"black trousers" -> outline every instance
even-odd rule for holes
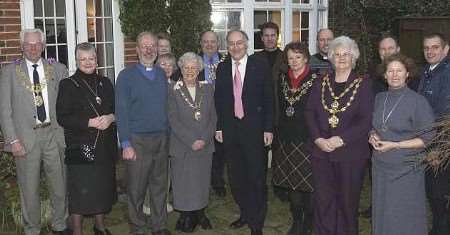
[[[223,147],[223,144],[216,141],[215,142],[215,151],[213,155],[212,163],[211,178],[211,186],[213,189],[217,189],[224,188],[225,184],[224,176],[225,164],[225,159]]]
[[[446,169],[436,175],[432,170],[426,171],[426,188],[427,196],[429,201],[433,219],[432,224],[432,229],[430,235],[450,235],[450,211],[448,203],[446,196],[450,195],[450,169],[448,166]]]
[[[232,139],[228,140],[224,139],[225,154],[227,161],[227,165],[230,188],[234,199],[238,205],[241,214],[241,218],[246,221],[251,229],[262,229],[267,211],[267,196],[266,173],[266,159],[264,156],[264,150],[263,135],[255,137],[253,137],[246,131],[246,127],[242,121],[236,120],[235,133]]]

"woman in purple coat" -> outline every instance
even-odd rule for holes
[[[358,235],[358,220],[357,216],[360,194],[363,182],[365,168],[370,156],[369,145],[367,144],[368,134],[371,127],[371,121],[374,98],[371,87],[371,80],[366,77],[358,76],[353,70],[360,53],[356,42],[345,35],[331,41],[328,56],[335,69],[327,74],[314,84],[305,112],[305,116],[312,140],[314,144],[311,155],[311,159],[313,178],[313,184],[315,189],[314,202],[314,230],[316,235]]]

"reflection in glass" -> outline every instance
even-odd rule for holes
[[[95,24],[96,30],[96,40],[97,42],[104,41],[103,32],[103,20],[97,18],[95,22],[97,23]]]
[[[107,43],[106,46],[106,66],[114,66],[114,45],[111,43]]]
[[[211,15],[211,20],[213,24],[213,28],[216,29],[225,29],[225,23],[226,19],[225,16],[225,12],[217,11],[213,11]]]
[[[104,44],[96,44],[97,52],[97,59],[98,67],[103,67],[107,66],[105,64],[105,53]]]
[[[46,53],[46,58],[56,58],[54,59],[58,58],[56,50],[56,46],[47,46],[45,51]]]
[[[232,12],[228,12],[228,23],[227,25],[228,29],[241,29],[241,12],[235,11],[230,11]]]
[[[95,6],[95,16],[99,17],[103,16],[102,7],[102,2],[104,1],[100,0],[94,0]]]
[[[43,15],[42,4],[41,0],[36,0],[38,1],[34,1],[33,8],[34,6],[34,16],[37,17],[42,17]]]
[[[86,4],[87,14],[88,17],[93,17],[95,13],[94,5],[93,4],[93,0],[86,0]]]
[[[105,41],[109,42],[111,41],[112,43],[113,39],[113,20],[110,18],[106,18],[104,19],[105,27]]]
[[[112,17],[112,0],[106,0],[102,1],[104,2],[104,16],[107,17]]]
[[[56,39],[56,35],[54,21],[53,19],[45,19],[45,28],[46,40],[47,44],[52,44],[57,43]]]
[[[95,42],[95,19],[93,18],[89,18],[87,19],[88,35],[88,41],[91,42]]]
[[[54,16],[54,9],[53,0],[44,0],[44,12],[45,17],[50,17]]]
[[[56,6],[56,16],[59,17],[64,17],[65,15],[65,1],[59,0],[55,0]]]
[[[302,12],[301,14],[302,16],[301,21],[301,25],[302,29],[305,28],[309,28],[309,12]]]
[[[58,61],[61,63],[65,64],[67,67],[68,63],[68,59],[67,46],[65,45],[59,45],[58,48]]]

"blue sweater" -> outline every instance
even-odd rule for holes
[[[167,132],[168,128],[167,109],[167,80],[164,71],[158,66],[153,66],[154,75],[154,79],[147,78],[139,68],[139,64],[121,70],[117,79],[115,100],[116,106],[116,119],[120,141],[123,148],[130,146],[130,138],[132,134],[155,134]]]

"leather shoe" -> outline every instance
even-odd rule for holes
[[[251,235],[263,235],[262,230],[263,229],[251,229]]]
[[[198,216],[198,223],[201,227],[202,229],[207,230],[212,229],[212,226],[209,219],[208,219],[203,210],[201,210]]]
[[[230,224],[230,227],[233,229],[237,229],[241,228],[246,225],[247,225],[247,222],[240,217],[240,218]]]
[[[97,229],[95,225],[93,227],[94,235],[112,235],[110,231],[109,230],[105,228],[106,229],[102,230]]]
[[[52,233],[55,235],[72,235],[72,231],[68,228],[67,228],[62,231],[58,231],[52,230]]]
[[[222,198],[226,196],[226,189],[222,187],[218,187],[220,188],[215,188],[213,189],[215,193],[217,196]]]
[[[152,235],[171,235],[170,231],[166,229],[164,229],[154,232],[152,232]]]
[[[195,229],[198,223],[197,217],[191,214],[188,216],[187,216],[185,220],[182,228],[182,232],[187,233],[192,233]]]
[[[182,230],[187,216],[186,212],[181,212],[179,217],[176,223],[175,231],[176,229],[176,231],[180,231]]]

